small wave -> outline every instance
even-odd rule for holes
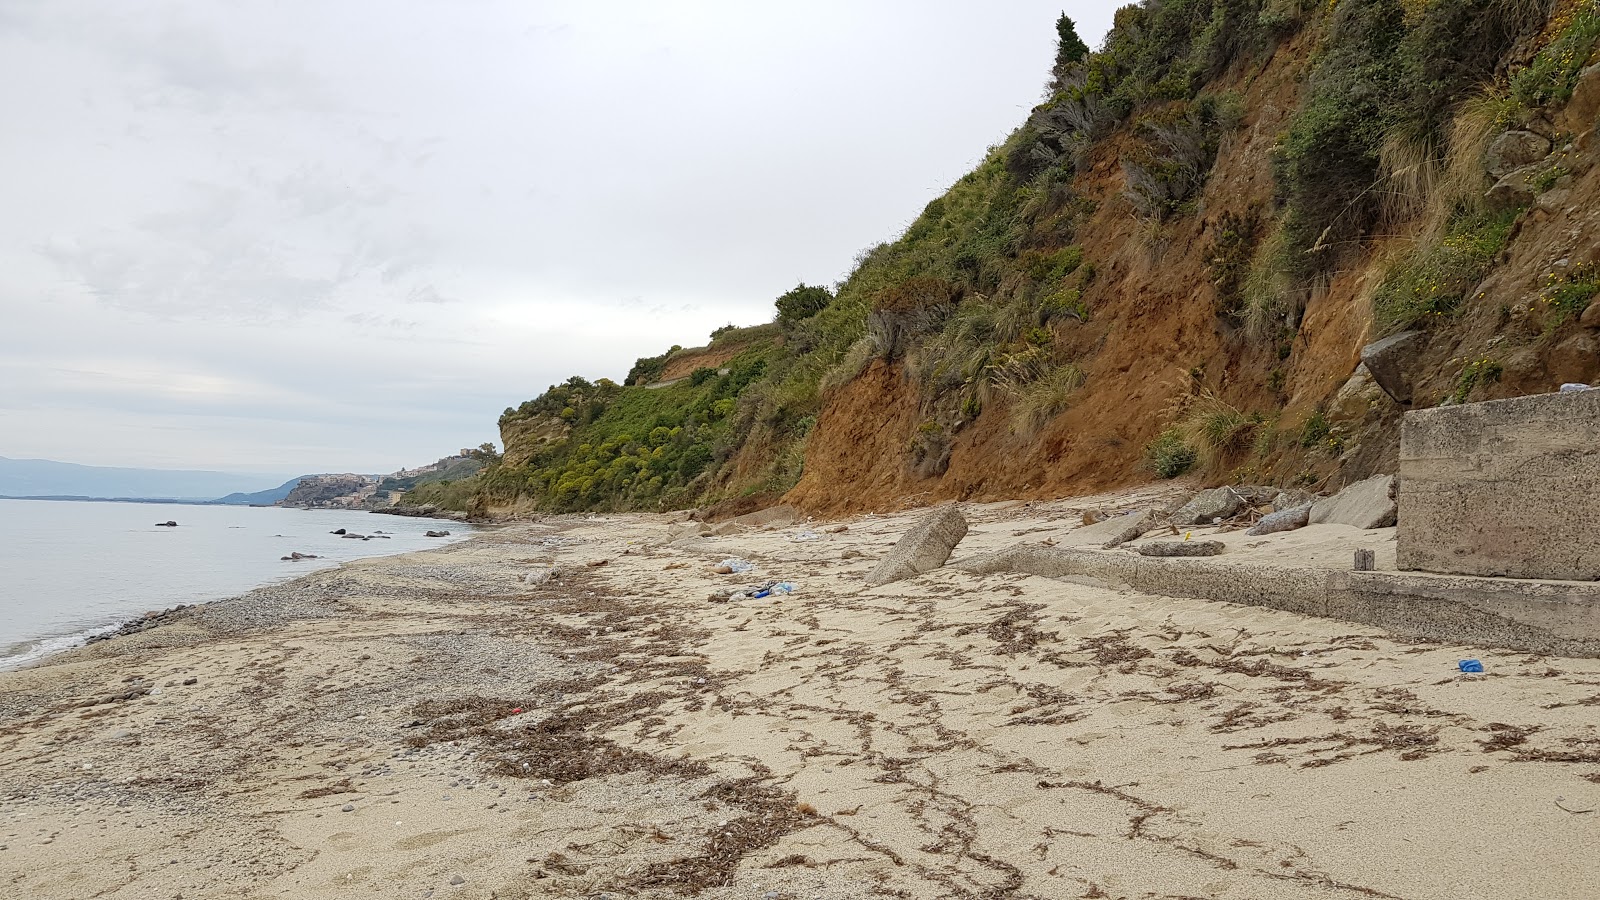
[[[121,624],[111,624],[65,635],[55,636],[26,641],[0,649],[0,671],[9,671],[24,667],[51,655],[84,645],[91,637],[116,631],[120,628]]]

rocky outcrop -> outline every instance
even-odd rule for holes
[[[937,568],[945,564],[955,547],[965,537],[969,526],[959,510],[953,505],[940,508],[924,519],[901,538],[890,552],[866,577],[867,586],[878,586],[914,576]]]
[[[1484,157],[1485,168],[1490,176],[1499,179],[1515,170],[1544,159],[1550,154],[1552,147],[1550,140],[1538,134],[1524,130],[1511,130],[1502,134],[1491,143]]]

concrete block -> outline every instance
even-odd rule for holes
[[[1339,524],[1364,529],[1387,527],[1396,525],[1397,503],[1393,496],[1394,476],[1380,475],[1349,485],[1331,497],[1316,501],[1310,509],[1309,524]]]
[[[1594,538],[1600,524],[1600,391],[1542,395],[1408,412],[1401,429],[1398,561],[1400,569],[1455,574],[1586,581],[1600,579],[1600,542]]]
[[[944,566],[956,545],[964,538],[968,530],[968,524],[958,509],[953,505],[943,507],[925,518],[903,536],[889,553],[866,577],[867,586],[877,586],[917,575]]]
[[[1109,544],[1116,545],[1135,539],[1154,526],[1160,514],[1158,510],[1149,509],[1128,514],[1113,516],[1100,522],[1075,529],[1061,539],[1062,546],[1070,547],[1102,547]]]

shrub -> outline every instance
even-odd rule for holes
[[[1249,447],[1258,429],[1267,420],[1261,413],[1246,413],[1208,392],[1193,400],[1175,426],[1182,435],[1186,444],[1196,449],[1201,459],[1209,465],[1219,465]]]
[[[1552,331],[1571,318],[1582,315],[1596,295],[1600,293],[1600,267],[1591,264],[1578,267],[1565,275],[1552,274],[1547,277],[1541,300],[1547,311],[1546,327]]]
[[[1215,225],[1206,263],[1207,271],[1216,292],[1216,305],[1218,314],[1237,314],[1243,305],[1242,288],[1250,269],[1251,260],[1260,236],[1261,218],[1256,210],[1252,209],[1241,215],[1226,211]]]
[[[1570,22],[1550,45],[1539,52],[1530,65],[1517,73],[1511,80],[1511,98],[1525,108],[1536,108],[1569,99],[1579,73],[1587,62],[1600,35],[1600,14],[1590,2],[1579,5]]]
[[[1028,435],[1035,434],[1069,405],[1072,398],[1085,382],[1085,374],[1077,365],[1067,364],[1052,369],[1030,383],[1014,388],[1014,398],[1010,409],[1013,431]]]
[[[1198,454],[1186,441],[1182,432],[1175,428],[1169,428],[1161,433],[1158,437],[1146,445],[1144,453],[1146,464],[1159,477],[1168,479],[1175,478],[1189,471],[1197,462]]]
[[[1299,443],[1302,448],[1313,448],[1318,446],[1327,439],[1331,431],[1330,424],[1322,411],[1318,410],[1311,415],[1302,426]]]
[[[1480,358],[1467,363],[1458,375],[1450,399],[1457,404],[1464,403],[1476,387],[1484,383],[1498,382],[1503,373],[1503,366],[1499,361],[1487,358]]]
[[[1388,273],[1374,297],[1376,320],[1382,332],[1393,333],[1453,315],[1464,303],[1465,296],[1483,277],[1495,257],[1505,245],[1519,211],[1512,210],[1489,214],[1459,216],[1437,243],[1424,243]]]
[[[813,317],[829,305],[834,297],[825,287],[809,286],[802,283],[776,299],[775,303],[778,314],[778,321],[783,324],[793,324]]]
[[[699,367],[694,370],[689,377],[691,385],[698,387],[718,377],[718,370],[708,367]]]

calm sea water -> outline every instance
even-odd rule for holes
[[[351,512],[155,504],[0,500],[0,670],[15,667],[77,644],[93,634],[153,610],[220,599],[346,561],[438,546],[468,536],[471,527],[458,523]],[[391,539],[349,540],[328,533],[339,528],[364,534],[380,531],[392,534]],[[293,551],[318,555],[318,560],[287,562],[279,559]],[[422,536],[429,529],[450,530],[452,537],[439,540]],[[169,519],[180,523],[175,529],[153,525]]]

